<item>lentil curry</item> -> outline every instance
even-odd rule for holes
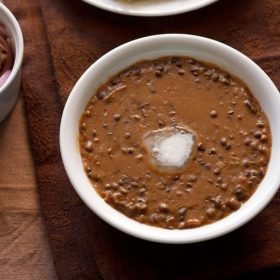
[[[203,63],[187,57],[164,57],[158,59],[136,63],[110,79],[98,89],[87,105],[81,117],[79,138],[80,150],[86,174],[101,197],[114,208],[131,218],[146,224],[171,229],[182,229],[196,227],[214,222],[228,215],[239,208],[254,192],[265,175],[271,151],[271,136],[268,121],[260,106],[245,84],[240,80],[214,65]],[[151,160],[153,156],[143,143],[147,134],[172,129],[177,130],[182,127],[193,133],[194,139],[193,149],[183,167],[170,170],[155,168]]]

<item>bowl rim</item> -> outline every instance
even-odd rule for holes
[[[230,215],[214,223],[193,229],[175,230],[171,230],[159,228],[155,231],[163,233],[158,235],[148,231],[153,231],[155,227],[139,223],[127,217],[123,213],[121,220],[127,220],[123,223],[114,217],[111,217],[95,206],[94,202],[89,200],[83,189],[85,186],[79,185],[72,173],[72,167],[69,149],[64,145],[66,140],[66,132],[69,127],[68,117],[71,116],[73,105],[75,108],[75,99],[80,88],[88,77],[92,76],[92,72],[105,62],[119,53],[128,49],[132,49],[139,44],[145,45],[155,41],[164,41],[172,39],[180,39],[193,40],[198,43],[210,45],[221,48],[238,56],[242,61],[246,63],[261,75],[265,82],[267,87],[275,94],[275,100],[280,106],[280,96],[278,90],[266,73],[254,62],[249,58],[235,49],[225,44],[208,38],[194,35],[184,34],[162,34],[160,35],[154,35],[137,39],[124,44],[112,50],[104,55],[91,65],[84,73],[75,85],[70,94],[66,103],[61,120],[60,133],[60,145],[62,160],[67,174],[73,187],[80,197],[89,208],[102,219],[111,225],[120,230],[133,236],[143,239],[156,242],[173,244],[198,242],[215,238],[228,233],[243,225],[256,216],[269,202],[278,190],[280,183],[280,173],[277,177],[259,204],[254,206],[254,208],[247,212],[247,216],[238,217],[237,213],[241,213],[240,209],[234,212]],[[230,216],[234,216],[230,225],[223,228],[221,226],[225,220]],[[215,225],[220,225],[220,231],[215,230]],[[209,232],[207,234],[202,234],[202,228]],[[126,221],[129,220],[130,226],[125,226]],[[109,206],[114,212],[120,212]],[[82,167],[83,176],[87,177]],[[176,232],[187,233],[178,235]],[[201,234],[196,236],[197,231]],[[102,201],[103,199],[97,194]]]
[[[14,59],[13,68],[12,66],[11,72],[8,78],[0,88],[0,95],[10,86],[18,73],[21,69],[23,59],[24,51],[24,44],[23,35],[19,24],[15,17],[9,9],[2,3],[0,3],[0,12],[2,11],[6,21],[8,22],[8,24],[6,23],[1,19],[0,23],[4,24],[4,28],[8,30],[8,31],[15,43],[14,48]],[[12,28],[15,33],[11,32]]]
[[[160,11],[149,12],[149,13],[142,11],[126,10],[120,9],[116,9],[112,6],[100,1],[90,0],[82,0],[85,2],[89,4],[104,10],[114,13],[131,16],[144,17],[152,17],[171,16],[181,14],[188,12],[189,12],[200,9],[206,6],[213,4],[220,0],[200,0],[200,2],[194,4],[194,6],[190,8],[188,7],[184,7],[179,10],[178,9],[172,10]]]

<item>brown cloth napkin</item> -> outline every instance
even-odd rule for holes
[[[83,72],[99,57],[116,46],[133,39],[152,34],[167,33],[190,33],[209,37],[226,43],[246,54],[258,63],[280,88],[280,0],[220,0],[215,4],[195,12],[165,18],[140,18],[118,15],[99,10],[81,1],[22,0],[20,6],[16,0],[6,0],[7,4],[19,19],[24,33],[26,48],[23,72],[23,89],[36,172],[41,201],[56,270],[60,279],[228,279],[239,277],[266,277],[266,279],[280,279],[280,192],[256,218],[241,228],[223,237],[214,240],[196,244],[178,245],[157,244],[137,239],[120,232],[106,224],[85,207],[72,188],[65,174],[60,156],[58,137],[60,120],[64,103],[73,86]]]

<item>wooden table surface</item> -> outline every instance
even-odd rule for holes
[[[8,118],[0,124],[0,279],[7,280],[11,279],[15,280],[50,279],[56,279],[54,268],[52,263],[52,259],[38,197],[31,153],[29,145],[24,109],[23,99],[19,97],[15,108]]]

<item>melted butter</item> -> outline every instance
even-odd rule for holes
[[[184,128],[172,127],[156,130],[149,133],[145,135],[143,143],[145,148],[148,153],[150,162],[152,166],[160,171],[167,171],[174,172],[181,171],[185,167],[192,152],[195,140],[194,134],[190,131]]]

